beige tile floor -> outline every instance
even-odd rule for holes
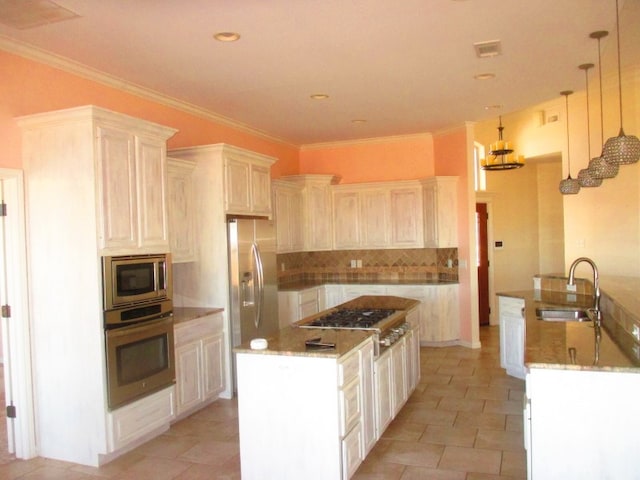
[[[499,365],[499,339],[497,327],[482,327],[481,332],[482,349],[473,350],[461,347],[423,348],[421,352],[422,378],[417,389],[357,472],[354,479],[401,480],[433,479],[438,480],[489,480],[526,478],[525,454],[523,449],[521,408],[524,383],[506,375]],[[0,444],[5,453],[0,452],[0,479],[63,479],[68,480],[106,478],[118,480],[130,479],[181,480],[240,479],[236,401],[221,399],[205,409],[173,425],[168,432],[101,468],[91,468],[68,463],[40,458],[27,461],[16,460],[6,453],[6,442]]]

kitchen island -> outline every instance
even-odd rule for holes
[[[621,313],[630,314],[629,306],[624,299],[637,303],[637,296],[617,292],[615,281],[604,281],[602,298],[603,326],[597,330],[592,322],[558,321],[544,321],[536,318],[535,308],[540,307],[593,307],[593,295],[557,291],[535,290],[500,293],[501,359],[507,372],[526,378],[526,393],[524,405],[524,439],[529,479],[640,479],[636,465],[638,450],[637,433],[640,429],[640,416],[636,413],[640,397],[640,349],[627,330],[628,325],[621,322]]]
[[[376,332],[369,330],[348,330],[305,328],[295,325],[284,328],[276,335],[267,339],[267,348],[252,350],[250,342],[234,348],[236,358],[242,479],[346,479],[351,477],[389,423],[391,417],[397,413],[415,387],[419,378],[419,328],[417,324],[388,349],[375,344]],[[339,308],[382,308],[396,310],[395,319],[403,317],[412,324],[419,302],[409,299],[386,296],[364,296],[342,304]],[[305,341],[320,337],[322,343],[335,344],[335,348],[310,349],[305,346]]]

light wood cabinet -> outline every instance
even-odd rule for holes
[[[193,174],[196,163],[192,161],[168,158],[168,194],[169,238],[173,263],[179,263],[195,261],[197,257],[197,253],[195,241],[195,212]]]
[[[524,315],[525,303],[524,299],[512,297],[498,296],[500,332],[500,359],[501,367],[505,369],[508,374],[524,380],[526,373],[524,362],[525,336],[525,320]]]
[[[275,180],[272,183],[274,216],[276,228],[276,243],[277,253],[282,253],[300,251],[304,250],[304,233],[303,202],[302,187],[297,184],[285,181]]]
[[[320,286],[294,291],[282,291],[278,292],[278,307],[280,323],[280,327],[283,328],[302,319],[315,314],[325,309],[325,290],[324,286]]]
[[[224,160],[225,184],[225,211],[229,214],[248,214],[272,217],[271,197],[271,187],[270,168],[276,159],[228,145],[223,145],[220,150]]]
[[[457,225],[457,177],[432,177],[423,180],[424,190],[424,246],[430,248],[450,248],[458,246]]]
[[[344,188],[336,186],[333,193],[334,243],[334,248],[339,249],[370,248],[382,248],[389,246],[390,230],[390,211],[389,192],[385,189],[380,188],[372,189],[362,189],[349,186]]]
[[[419,248],[424,246],[423,197],[423,190],[418,186],[390,188],[390,217],[391,237],[390,241],[393,248]]]
[[[361,248],[363,244],[361,225],[360,200],[360,193],[357,191],[334,191],[332,196],[333,206],[334,239],[333,244],[335,249],[352,249]]]
[[[169,250],[166,192],[167,178],[166,153],[166,136],[150,136],[123,126],[117,126],[106,122],[97,124],[97,133],[99,149],[97,154],[98,172],[98,187],[102,198],[98,205],[101,213],[98,228],[99,245],[103,254],[128,254],[137,252],[141,249],[157,252],[165,252]]]
[[[110,455],[137,435],[110,433],[115,412],[107,412],[107,403],[102,295],[101,255],[169,252],[165,201],[166,173],[165,142],[176,130],[93,106],[83,106],[21,117],[16,120],[23,133],[22,141],[29,265],[28,269],[32,349],[39,354],[33,357],[33,396],[38,406],[34,420],[38,435],[38,455],[85,465],[97,466],[102,455]],[[118,418],[120,432],[136,432],[136,426],[127,422],[145,422],[135,412],[147,415],[150,411],[131,408],[131,413]],[[153,419],[157,426],[150,434],[168,426],[172,400],[168,400],[162,405],[163,413]]]
[[[364,415],[372,401],[369,395],[372,390],[363,387],[361,378],[368,378],[362,368],[371,370],[373,339],[369,338],[340,358],[287,355],[263,355],[252,353],[237,353],[238,405],[242,478],[272,478],[349,479],[364,459],[365,443],[363,432]],[[268,444],[278,446],[265,457],[264,446]]]
[[[174,329],[176,368],[176,396],[177,418],[181,418],[198,410],[217,398],[217,395],[223,391],[225,387],[224,380],[225,360],[222,313],[217,313],[175,325]]]

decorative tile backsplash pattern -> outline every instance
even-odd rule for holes
[[[303,282],[350,283],[389,281],[458,281],[458,248],[424,248],[420,249],[339,250],[334,251],[298,252],[277,255],[279,285]],[[356,266],[352,268],[352,261]]]

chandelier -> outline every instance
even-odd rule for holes
[[[498,136],[498,140],[490,145],[489,155],[485,158],[481,159],[481,169],[490,171],[499,170],[508,170],[520,168],[524,166],[524,155],[516,156],[511,142],[504,141],[503,136],[503,132],[504,128],[501,121],[501,116],[499,117]]]

